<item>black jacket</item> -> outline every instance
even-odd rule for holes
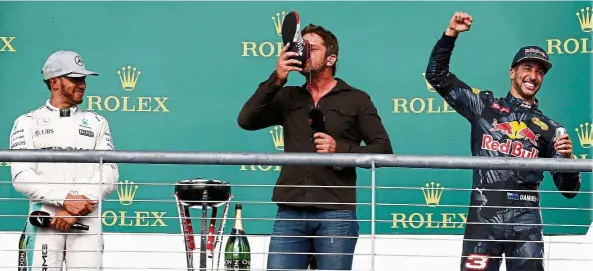
[[[325,120],[325,133],[333,137],[336,142],[336,153],[364,153],[393,154],[390,140],[370,96],[363,91],[355,88],[337,77],[338,84],[318,101],[317,107],[322,113]],[[244,105],[238,117],[238,125],[246,130],[256,130],[275,125],[283,125],[285,152],[302,152],[315,153],[316,149],[313,140],[314,131],[309,122],[309,114],[314,107],[311,95],[304,86],[278,86],[274,83],[276,76],[275,71],[270,77],[259,85],[255,92]],[[340,169],[323,166],[283,166],[271,199],[280,205],[311,206],[329,209],[337,209],[356,210],[356,168],[346,168]],[[303,187],[305,186],[322,186],[320,187]],[[361,142],[365,142],[365,146],[361,146]]]

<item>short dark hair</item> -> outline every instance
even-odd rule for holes
[[[50,79],[46,79],[48,80],[44,80],[44,82],[46,85],[49,91],[50,90],[51,91]]]
[[[337,57],[339,53],[339,46],[337,38],[332,32],[319,25],[310,24],[301,31],[301,35],[303,36],[307,34],[312,33],[319,35],[322,39],[326,47],[326,57],[332,54],[336,54],[336,61],[332,67],[332,72],[334,76],[337,69],[337,61],[338,63]]]

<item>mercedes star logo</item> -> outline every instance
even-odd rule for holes
[[[83,64],[83,62],[80,56],[76,56],[74,60],[77,65],[82,66]]]

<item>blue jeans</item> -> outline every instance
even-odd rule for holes
[[[267,261],[267,270],[306,270],[312,255],[314,253],[319,270],[352,270],[353,255],[359,234],[359,225],[357,219],[356,212],[344,210],[303,209],[279,207],[273,228]]]

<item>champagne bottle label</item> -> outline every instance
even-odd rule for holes
[[[250,260],[248,259],[234,259],[230,260],[225,260],[225,266],[226,270],[239,271],[241,271],[250,270],[251,264]]]

